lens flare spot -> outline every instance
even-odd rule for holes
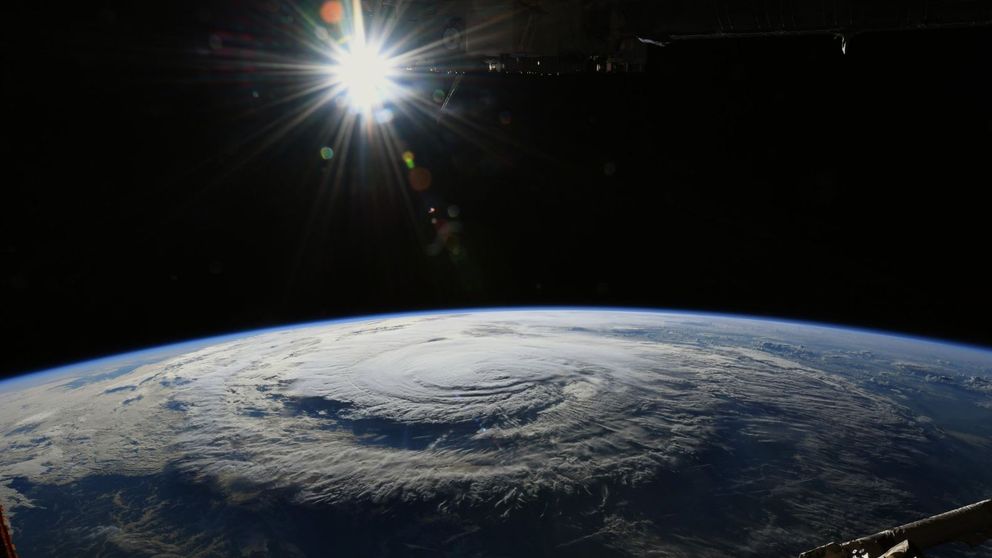
[[[384,108],[376,111],[375,115],[376,121],[380,124],[387,124],[393,121],[394,115],[393,111],[389,108]]]
[[[428,169],[421,167],[413,168],[409,173],[409,181],[412,189],[418,192],[423,192],[430,188],[432,180],[432,174]]]
[[[320,16],[323,21],[329,24],[337,24],[341,22],[343,18],[344,10],[342,3],[337,0],[330,0],[323,3],[320,10]]]
[[[325,146],[320,149],[320,155],[323,160],[329,160],[334,157],[334,152],[332,148]]]
[[[456,218],[460,216],[461,210],[458,205],[451,205],[447,207],[447,212],[450,218]]]
[[[402,154],[402,158],[406,166],[411,170],[415,168],[414,155],[412,151],[406,151]]]
[[[499,120],[502,125],[506,126],[512,123],[512,113],[508,110],[503,110],[499,116]]]
[[[436,89],[433,93],[432,97],[434,102],[438,104],[442,103],[446,97],[446,93],[440,89]]]

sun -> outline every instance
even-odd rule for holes
[[[390,60],[370,44],[356,44],[342,52],[339,59],[330,68],[333,79],[343,87],[352,106],[365,114],[389,101],[396,87],[392,80],[396,70]]]

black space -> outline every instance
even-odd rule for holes
[[[183,2],[31,4],[9,9],[3,44],[3,144],[0,258],[3,351],[0,374],[10,374],[156,344],[303,320],[406,310],[509,305],[615,305],[718,311],[834,322],[992,345],[988,269],[989,157],[992,140],[991,29],[907,31],[859,35],[844,56],[832,37],[681,42],[651,51],[648,73],[636,75],[466,76],[450,105],[447,120],[397,118],[394,129],[434,178],[426,194],[409,189],[402,161],[355,147],[347,158],[330,138],[331,105],[323,108],[263,151],[273,123],[300,104],[271,105],[295,85],[292,79],[259,71],[211,43],[211,35],[250,51],[265,52],[284,39],[268,37],[252,2]],[[461,209],[444,249],[432,250],[431,206],[443,217],[450,203]],[[417,90],[424,96],[452,81],[441,75]],[[340,155],[326,163],[318,156],[322,145],[332,145]],[[472,125],[454,128],[455,115]]]

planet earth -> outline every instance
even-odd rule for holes
[[[717,315],[598,309],[508,309],[374,317],[236,334],[108,358],[0,381],[0,501],[9,514],[15,543],[24,558],[44,556],[721,556],[790,556],[826,543],[865,535],[992,496],[992,352],[979,348],[835,327]],[[932,556],[992,556],[990,544],[974,549],[949,545]]]

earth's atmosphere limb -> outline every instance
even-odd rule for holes
[[[67,554],[111,556],[282,555],[529,555],[664,556],[789,555],[831,540],[863,534],[992,496],[992,352],[833,328],[717,316],[600,310],[515,310],[390,317],[357,322],[319,324],[236,337],[155,359],[122,357],[0,390],[0,502],[12,512],[15,537],[25,557]],[[987,547],[970,554],[992,556]]]

